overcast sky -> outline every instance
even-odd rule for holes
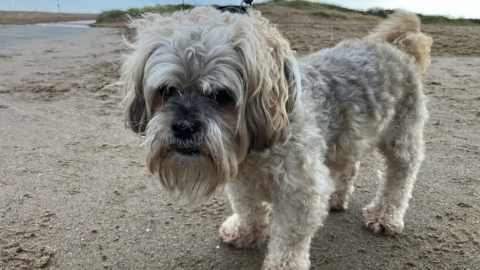
[[[330,3],[350,8],[362,10],[375,7],[379,7],[391,9],[396,8],[402,8],[419,13],[435,15],[444,15],[457,17],[480,18],[480,0],[382,0],[321,0],[320,2]],[[60,11],[65,12],[90,13],[98,13],[104,10],[113,9],[124,9],[132,7],[140,7],[148,5],[163,4],[181,4],[183,0],[0,0],[0,9],[5,10],[23,10],[56,12],[58,3],[60,6]],[[241,0],[184,0],[186,4],[200,5],[203,4],[219,4],[223,5],[234,4],[239,4]],[[254,4],[261,2],[266,0],[254,0]]]

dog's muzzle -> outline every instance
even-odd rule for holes
[[[201,153],[199,147],[194,144],[192,140],[195,135],[199,130],[200,125],[198,121],[187,119],[182,119],[173,121],[172,126],[172,131],[175,138],[177,139],[175,144],[172,145],[173,148],[177,153],[185,155],[193,155]]]
[[[204,136],[203,132],[205,132],[205,117],[211,117],[214,113],[212,102],[206,97],[194,91],[179,95],[174,95],[169,101],[169,110],[174,110],[174,115],[173,120],[170,125],[171,138],[170,145],[170,149],[174,150],[176,153],[184,155],[192,155],[201,154],[205,147]]]
[[[173,135],[178,139],[181,140],[188,140],[192,139],[193,135],[199,131],[199,125],[198,121],[196,121],[188,119],[179,119],[181,120],[177,120],[173,121],[172,126]]]

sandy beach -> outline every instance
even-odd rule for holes
[[[105,87],[116,80],[119,74],[121,30],[108,28],[77,28],[25,25],[0,25],[0,270],[35,269],[174,269],[259,270],[265,255],[266,243],[254,250],[237,250],[221,243],[217,231],[224,219],[232,213],[226,197],[219,191],[213,200],[196,207],[179,207],[172,203],[155,179],[146,171],[144,150],[140,148],[140,139],[123,127],[120,92],[112,87]],[[480,262],[480,93],[480,27],[466,27],[426,25],[422,29],[434,38],[433,61],[425,75],[425,91],[429,99],[430,119],[426,127],[427,157],[420,170],[410,206],[405,217],[405,231],[394,237],[370,234],[364,227],[361,210],[374,196],[381,161],[375,153],[362,162],[355,192],[346,212],[332,213],[312,241],[311,253],[312,269],[478,269]],[[376,24],[364,22],[326,20],[271,12],[267,15],[276,23],[300,55],[331,46],[344,39],[364,36]],[[4,13],[0,11],[0,24],[4,23]],[[92,19],[79,16],[72,20]]]

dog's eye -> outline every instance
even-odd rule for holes
[[[221,106],[233,100],[233,98],[230,92],[226,89],[221,89],[219,90],[218,90],[209,94],[209,98],[213,100],[219,105]]]
[[[158,92],[162,97],[165,101],[167,100],[174,95],[177,91],[174,87],[164,86],[162,86],[157,89]]]

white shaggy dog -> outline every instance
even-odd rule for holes
[[[422,86],[422,73],[428,65],[432,39],[419,32],[420,22],[414,14],[399,10],[364,39],[348,41],[297,60],[287,41],[258,11],[241,14],[220,11],[210,7],[198,7],[166,16],[150,14],[130,22],[136,36],[132,42],[125,41],[131,50],[124,63],[121,81],[127,91],[125,120],[128,127],[144,137],[148,166],[167,190],[179,197],[194,202],[210,197],[218,187],[225,187],[234,212],[221,226],[220,235],[224,242],[243,248],[253,248],[265,240],[269,230],[270,238],[263,269],[309,269],[309,242],[331,209],[346,209],[360,162],[365,154],[377,148],[386,160],[383,178],[374,200],[364,210],[366,227],[373,232],[392,234],[401,232],[404,226],[403,218],[424,151],[422,133],[427,114]]]

